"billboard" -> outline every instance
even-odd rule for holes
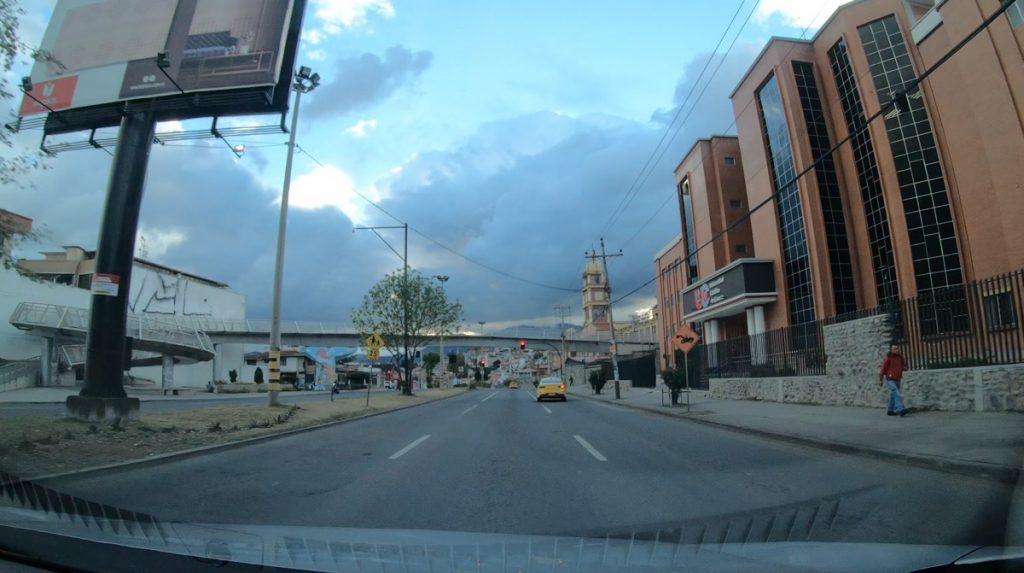
[[[290,75],[295,46],[287,46],[296,0],[58,0],[39,50],[53,56],[34,63],[31,75],[33,87],[31,94],[46,107],[25,96],[19,111],[21,117],[42,113],[92,107],[127,101],[201,92],[217,92],[247,88],[272,87],[279,83],[283,65]],[[158,53],[168,54],[163,72],[157,65]]]

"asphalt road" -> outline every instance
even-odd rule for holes
[[[530,389],[479,391],[409,409],[210,455],[89,477],[65,478],[47,483],[60,491],[167,519],[190,522],[351,527],[565,535],[643,534],[677,528],[695,541],[835,540],[933,544],[1002,543],[1013,489],[1003,484],[805,447],[580,399],[559,403],[535,403]]]
[[[141,407],[144,412],[157,412],[243,404],[259,404],[266,401],[266,394],[255,396],[248,394],[236,396],[211,398],[191,398],[185,397],[174,399],[148,400],[143,398]],[[27,416],[64,416],[66,412],[64,403],[0,403],[0,418],[9,418]],[[290,403],[322,400],[327,401],[331,399],[329,393],[283,392],[278,395],[282,403]],[[366,398],[366,390],[341,391],[334,399]],[[395,393],[395,390],[371,390],[371,395]]]

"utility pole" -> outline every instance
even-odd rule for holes
[[[565,305],[559,305],[554,307],[555,312],[559,313],[559,321],[561,345],[561,374],[564,382],[564,372],[567,354],[566,355],[565,340],[566,342],[564,323],[565,325],[565,315],[570,309],[570,307]]]
[[[620,248],[619,253],[609,254],[606,253],[603,237],[600,240],[601,248],[601,252],[600,256],[605,278],[605,285],[608,296],[608,316],[611,338],[610,342],[611,348],[611,356],[613,367],[616,399],[621,399],[621,392],[619,380],[619,369],[617,359],[617,346],[615,340],[615,328],[612,307],[612,302],[610,280],[607,264],[607,257],[613,257],[624,256]],[[593,251],[586,257],[593,259],[597,258],[597,253]]]
[[[296,135],[302,94],[307,93],[315,89],[320,84],[320,76],[304,65],[294,75],[294,80],[291,87],[295,92],[294,106],[292,114],[285,168],[285,173],[281,199],[273,281],[271,323],[268,358],[269,362],[268,405],[273,406],[278,404],[278,397],[281,387],[280,381],[281,327],[280,323],[286,231],[293,158],[296,145]]]

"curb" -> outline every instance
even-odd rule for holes
[[[615,406],[696,423],[717,428],[835,452],[872,458],[888,462],[901,462],[907,465],[953,474],[984,478],[1011,484],[1017,483],[1021,476],[1021,469],[987,464],[967,462],[907,453],[825,441],[807,437],[751,428],[703,419],[647,407],[604,400],[585,394],[575,394],[579,397]]]
[[[236,449],[262,442],[327,428],[333,426],[439,402],[459,396],[464,395],[465,391],[460,393],[442,397],[428,401],[360,415],[347,418],[289,430],[283,432],[254,437],[236,441],[169,452],[148,457],[58,473],[47,474],[35,477],[21,478],[21,481],[37,483],[70,477],[93,476],[117,471],[131,467],[139,467],[159,464],[221,451]]]

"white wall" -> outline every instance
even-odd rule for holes
[[[34,302],[88,308],[90,304],[90,293],[84,289],[34,280],[21,275],[17,271],[0,267],[0,357],[9,360],[27,359],[40,355],[41,339],[17,329],[9,322],[12,313],[20,302]]]
[[[137,314],[169,318],[175,316],[245,319],[245,297],[226,288],[220,288],[178,275],[144,266],[136,263],[133,267],[129,296],[129,311]],[[0,268],[0,358],[11,360],[31,358],[40,354],[41,338],[16,329],[9,322],[10,315],[20,302],[32,302],[89,308],[91,304],[91,292],[80,288],[32,280],[12,270]],[[187,365],[183,364],[176,365],[174,374],[176,386],[203,386],[214,377],[211,361]],[[239,344],[218,344],[218,378],[227,379],[227,371],[233,368],[241,370],[245,345]],[[131,375],[160,382],[161,367],[132,368]]]

